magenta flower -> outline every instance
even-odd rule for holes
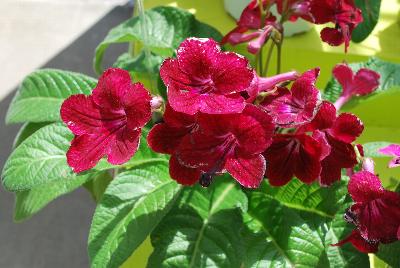
[[[317,111],[318,105],[320,101],[320,92],[315,86],[315,82],[319,74],[319,67],[308,71],[301,75],[293,84],[291,91],[290,92],[287,88],[281,87],[273,94],[266,97],[260,105],[271,115],[275,123],[281,127],[292,127],[302,125],[311,121],[314,117]]]
[[[349,192],[352,198],[356,202],[348,210],[345,215],[345,219],[356,226],[356,230],[353,231],[350,236],[335,245],[339,246],[349,242],[361,251],[368,253],[377,251],[379,243],[391,243],[400,240],[400,194],[393,192],[384,189],[378,177],[367,171],[362,171],[353,175],[350,180],[348,187]]]
[[[246,187],[253,188],[258,187],[264,175],[266,166],[265,160],[262,154],[271,143],[274,129],[274,125],[271,118],[268,114],[249,103],[241,114],[217,115],[200,114],[197,118],[201,129],[184,137],[179,147],[175,152],[179,163],[189,168],[201,170],[200,184],[207,186],[215,175],[227,171],[242,185]],[[171,170],[171,176],[178,171]],[[172,165],[170,168],[175,169]]]
[[[294,176],[296,177],[305,183],[311,183],[320,177],[321,170],[321,160],[327,155],[323,145],[316,139],[305,134],[300,134],[288,135],[278,134],[274,136],[272,145],[267,149],[264,155],[268,163],[265,175],[269,180],[270,184],[274,186],[282,186],[288,183]]]
[[[325,24],[330,22],[335,24],[335,28],[326,27],[321,32],[321,36],[322,40],[332,46],[338,46],[345,43],[345,51],[347,51],[351,37],[352,32],[358,24],[363,21],[361,10],[356,7],[353,0],[313,0],[311,3],[310,10],[313,18],[311,21],[317,24]]]
[[[109,163],[116,165],[122,164],[128,161],[134,154],[137,150],[141,133],[141,128],[148,122],[151,117],[151,97],[148,91],[139,83],[132,84],[131,79],[128,72],[121,69],[113,68],[105,71],[99,79],[97,86],[93,91],[92,95],[88,96],[81,94],[74,95],[65,100],[61,108],[61,118],[75,136],[67,153],[67,161],[75,173],[84,171],[94,167],[102,157],[107,156]]]
[[[376,72],[372,70],[365,68],[360,69],[355,75],[351,68],[346,64],[337,64],[333,70],[333,75],[341,85],[343,90],[341,95],[338,100],[334,104],[337,110],[338,110],[347,102],[354,96],[361,96],[370,94],[378,88],[379,84],[380,75]]]
[[[245,99],[240,93],[245,91],[249,86],[253,78],[253,71],[248,65],[248,60],[237,54],[230,52],[221,52],[217,43],[211,39],[204,39],[190,38],[183,41],[177,51],[177,59],[169,59],[165,60],[160,69],[160,74],[164,82],[168,89],[168,99],[171,106],[176,111],[188,114],[193,115],[200,111],[204,113],[215,114],[240,113],[245,108]]]
[[[326,140],[325,151],[329,150],[331,152],[322,161],[322,170],[320,176],[320,181],[321,185],[330,185],[334,182],[341,179],[341,168],[353,168],[358,163],[356,154],[353,145],[351,144],[363,131],[364,127],[359,118],[352,114],[348,113],[343,113],[337,116],[335,107],[331,103],[324,101],[321,106],[317,114],[311,123],[299,129],[299,133],[311,131],[313,132],[313,137],[323,140]]]
[[[300,17],[302,17],[306,19],[311,20],[312,16],[310,13],[310,8],[311,0],[276,0],[277,8],[278,12],[282,15],[289,17],[290,22],[291,21],[295,21]]]
[[[389,162],[389,168],[399,167],[400,165],[400,145],[394,144],[392,144],[388,146],[380,149],[379,152],[386,155],[395,157]]]

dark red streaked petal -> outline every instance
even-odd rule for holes
[[[356,138],[360,136],[364,129],[364,126],[360,119],[356,116],[352,114],[348,113],[343,113],[338,116],[338,117],[331,128],[331,129],[328,130],[329,134],[341,141],[348,143],[350,143],[356,140]]]
[[[340,241],[336,244],[331,245],[334,246],[341,246],[347,243],[350,243],[356,248],[360,251],[364,253],[374,253],[378,251],[378,247],[379,243],[374,242],[370,242],[361,237],[360,233],[356,230],[353,230],[351,234],[346,238]]]
[[[199,181],[200,175],[201,177],[201,172],[199,169],[195,168],[191,168],[181,165],[175,155],[172,155],[169,162],[169,172],[172,179],[183,185],[192,185]]]
[[[92,97],[81,94],[71,96],[63,102],[60,111],[61,117],[64,122],[68,127],[75,135],[90,134],[90,133],[95,134],[102,131],[101,130],[103,126],[102,120],[102,116],[99,107],[92,101]]]
[[[114,165],[120,165],[126,162],[131,159],[136,152],[139,146],[140,137],[141,133],[141,129],[137,130],[128,130],[127,128],[123,128],[115,133],[115,138],[111,139],[109,146],[109,150],[107,154],[108,158],[108,162]]]
[[[199,110],[202,104],[202,96],[198,94],[190,92],[191,91],[181,89],[179,88],[174,85],[172,86],[168,86],[168,100],[171,106],[175,111],[191,115],[195,115]]]
[[[183,113],[178,112],[174,110],[173,109],[168,102],[166,105],[165,113],[164,111],[163,118],[164,122],[168,124],[169,126],[178,128],[185,127],[192,125],[196,121],[196,117]]]
[[[361,171],[354,174],[351,178],[349,182],[348,187],[349,193],[354,201],[363,203],[364,202],[368,202],[373,200],[382,196],[384,192],[384,188],[382,186],[381,182],[378,177],[371,173],[367,171]]]
[[[249,66],[248,60],[244,57],[233,52],[226,52],[224,53],[219,53],[216,58],[214,62],[212,79],[217,89],[219,94],[223,94],[223,95],[240,92],[248,88],[254,76],[253,70]]]
[[[300,132],[303,132],[317,130],[322,130],[331,128],[334,123],[336,119],[336,109],[332,103],[325,101],[323,101],[316,115],[312,121],[308,124],[303,127],[301,127]]]
[[[322,160],[326,158],[331,152],[331,147],[328,142],[324,133],[318,130],[316,130],[315,132],[314,130],[312,137],[317,141],[321,147],[321,156],[320,160]]]
[[[190,130],[185,128],[177,128],[171,127],[165,123],[161,123],[153,126],[149,133],[147,137],[147,142],[150,148],[154,151],[160,153],[167,154],[171,154],[175,152],[184,136],[189,133]]]
[[[245,107],[246,102],[243,97],[239,94],[234,94],[223,96],[225,95],[219,95],[211,93],[212,94],[205,94],[201,95],[197,98],[196,102],[199,107],[199,111],[204,113],[213,114],[223,114],[238,113],[242,112]],[[193,114],[192,112],[188,114]]]
[[[177,50],[177,57],[179,65],[180,70],[186,73],[194,76],[198,79],[208,79],[211,71],[217,58],[221,52],[217,42],[212,39],[200,38],[188,38],[182,42]]]
[[[299,150],[298,148],[298,153],[295,165],[295,170],[294,175],[299,179],[305,183],[311,183],[315,181],[319,176],[321,172],[322,167],[321,166],[321,160],[320,162],[322,151],[322,147],[318,141],[311,137],[306,135],[299,135],[296,137],[300,143]]]
[[[228,159],[225,165],[225,168],[232,176],[235,179],[243,186],[249,188],[257,188],[260,184],[263,178],[265,172],[266,164],[264,157],[261,155],[256,155],[252,157],[248,158],[244,158],[237,155],[234,156],[236,157]]]
[[[342,93],[343,96],[347,96],[351,94],[352,92],[351,85],[352,87],[353,79],[353,72],[351,68],[346,64],[342,63],[344,64],[337,64],[334,68],[332,72],[334,77],[335,77],[342,87],[343,90]]]
[[[330,0],[326,1],[311,1],[310,10],[312,15],[314,19],[314,21],[310,21],[316,24],[324,24],[330,22],[334,22],[335,18],[335,10],[337,1],[335,0]]]
[[[98,83],[92,94],[94,102],[101,107],[115,108],[119,108],[122,106],[122,102],[125,95],[131,88],[131,79],[128,71],[117,68],[109,68],[99,77]]]
[[[107,152],[109,148],[110,140],[91,134],[82,134],[84,135],[77,136],[72,140],[71,145],[66,155],[68,164],[72,169],[76,173],[77,173],[93,168],[98,162]]]
[[[131,88],[125,95],[123,99],[123,104],[127,119],[127,127],[130,129],[134,129],[143,127],[151,118],[151,103],[150,105],[151,98],[150,94],[144,87],[141,83],[136,83],[131,86]]]
[[[358,95],[366,95],[371,93],[376,90],[379,86],[379,81],[380,77],[379,73],[376,72],[372,70],[364,68],[362,68],[355,75],[352,87],[353,94]]]
[[[322,41],[326,42],[327,43],[332,46],[339,46],[345,42],[345,39],[342,32],[337,29],[333,28],[326,27],[320,33]]]

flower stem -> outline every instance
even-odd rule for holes
[[[282,40],[277,45],[277,74],[280,74],[281,72],[281,60],[282,48],[283,38],[283,34],[282,36]]]
[[[131,57],[134,58],[135,54],[135,41],[133,41],[129,43],[128,52]],[[132,18],[136,16],[137,10],[137,5],[135,4],[133,5],[132,14]]]
[[[259,74],[262,75],[263,73],[263,51],[264,45],[263,45],[260,50],[259,53],[258,60],[259,70]]]
[[[267,76],[268,72],[268,70],[271,58],[272,58],[272,53],[275,46],[275,43],[273,42],[271,42],[270,48],[269,48],[265,64],[264,71],[263,69],[262,75],[263,77]]]

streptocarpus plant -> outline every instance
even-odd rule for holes
[[[394,156],[389,166],[398,167],[398,146],[385,143],[359,145],[357,139],[366,127],[356,115],[339,110],[348,105],[355,105],[400,85],[400,66],[375,59],[359,64],[338,63],[333,70],[333,77],[322,95],[316,84],[321,69],[312,65],[304,74],[294,71],[281,73],[278,65],[278,74],[266,77],[270,56],[261,57],[267,41],[277,48],[280,56],[284,37],[283,22],[302,18],[317,24],[335,22],[335,28],[325,28],[321,33],[322,40],[333,45],[344,44],[347,51],[352,32],[362,20],[361,12],[351,0],[301,1],[252,1],[244,11],[237,27],[223,38],[215,29],[196,20],[192,14],[178,8],[158,7],[146,11],[113,29],[96,50],[95,69],[101,72],[101,60],[105,50],[111,43],[128,42],[141,42],[143,47],[134,58],[131,54],[122,54],[113,67],[103,71],[98,80],[80,74],[57,70],[40,70],[28,76],[23,82],[8,111],[7,123],[25,123],[15,141],[15,148],[3,170],[3,186],[16,194],[15,220],[19,221],[29,218],[52,200],[83,185],[89,190],[98,203],[90,231],[88,248],[92,267],[120,267],[149,235],[154,249],[148,261],[148,267],[365,267],[369,265],[368,253],[375,253],[393,267],[399,266],[400,258],[392,255],[399,247],[400,231],[400,196],[398,188],[384,189],[374,170],[372,157],[382,154]],[[246,57],[220,47],[227,42],[234,44],[248,42],[249,52],[256,54],[255,69]],[[279,20],[269,11],[273,5],[277,5]]]

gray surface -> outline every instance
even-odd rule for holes
[[[21,268],[28,267],[32,268],[77,267],[89,267],[86,247],[91,218],[94,211],[95,205],[86,191],[81,189],[55,200],[40,212],[29,220],[22,223],[14,223],[12,219],[14,202],[13,194],[6,192],[1,187],[0,195],[0,268]],[[74,42],[42,67],[46,67],[77,71],[94,76],[92,68],[92,59],[95,47],[105,36],[109,29],[131,16],[131,10],[127,7],[116,7]],[[9,103],[14,93],[12,93],[0,103],[0,167],[3,167],[5,161],[10,153],[13,140],[19,128],[15,125],[5,126],[4,119]],[[104,66],[109,66],[117,56],[125,50],[126,46],[115,46],[106,53]]]

